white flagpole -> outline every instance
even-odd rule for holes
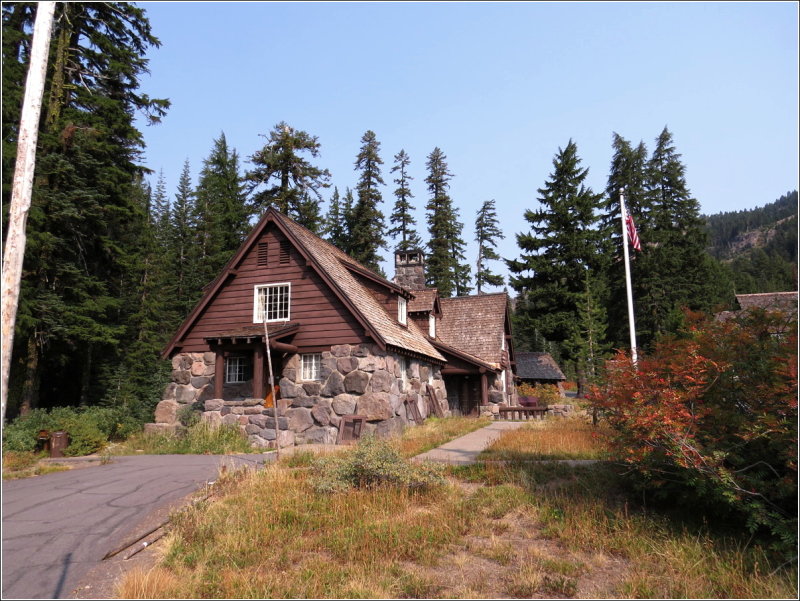
[[[636,367],[638,361],[634,317],[631,277],[630,272],[628,243],[627,218],[626,210],[624,202],[624,188],[620,188],[620,199],[621,215],[623,238],[623,247],[625,267],[629,325],[632,364]]]

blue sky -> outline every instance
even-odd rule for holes
[[[410,155],[418,225],[426,240],[424,206],[427,200],[425,160],[436,145],[446,154],[453,177],[450,193],[461,212],[470,263],[475,261],[474,216],[482,201],[495,198],[506,239],[499,244],[502,257],[518,257],[515,234],[528,229],[523,210],[537,207],[537,191],[551,174],[553,156],[573,138],[588,173],[587,184],[597,191],[604,190],[612,154],[612,131],[651,150],[657,135],[668,125],[685,164],[688,186],[706,214],[765,205],[798,186],[798,6],[795,2],[631,3],[141,3],[162,46],[149,52],[151,75],[143,80],[144,92],[172,100],[172,107],[161,125],[144,128],[147,167],[163,173],[172,194],[184,161],[189,159],[194,179],[220,131],[244,161],[264,144],[265,135],[281,120],[318,137],[322,147],[316,165],[329,169],[340,192],[358,181],[353,166],[363,133],[371,128],[380,140],[385,186],[382,210],[388,216],[393,205],[392,158],[402,148]]]

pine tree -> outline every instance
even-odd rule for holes
[[[318,201],[322,201],[321,190],[329,186],[330,172],[326,169],[319,169],[299,154],[304,152],[314,158],[319,157],[320,145],[317,137],[300,130],[296,130],[284,122],[279,122],[270,133],[267,144],[249,159],[255,167],[246,174],[252,198],[254,212],[259,215],[271,205],[286,215],[295,219],[304,219],[303,212],[307,207],[303,200],[306,194]]]
[[[428,170],[427,182],[430,198],[426,206],[429,236],[426,278],[429,286],[437,288],[441,297],[449,297],[454,293],[458,296],[468,294],[469,290],[470,268],[465,259],[464,250],[466,245],[462,238],[463,225],[459,220],[458,210],[454,206],[448,193],[449,183],[453,176],[449,171],[444,153],[437,146],[427,157],[426,166]]]
[[[28,240],[17,327],[15,357],[18,403],[31,407],[39,395],[43,404],[88,403],[98,400],[98,374],[106,365],[119,361],[131,330],[125,320],[131,316],[123,291],[143,221],[135,187],[143,141],[133,122],[137,112],[156,123],[170,105],[165,99],[152,99],[138,90],[140,77],[147,72],[146,49],[160,44],[152,34],[143,10],[127,3],[57,3],[56,14],[40,132],[31,211],[27,228]],[[22,75],[27,70],[27,51],[34,12],[31,5],[3,4],[4,189],[11,190],[8,166],[12,166],[17,135],[14,114],[18,107],[6,112],[22,95]]]
[[[709,310],[721,300],[718,293],[720,272],[707,252],[707,230],[700,214],[698,201],[692,197],[685,180],[685,168],[673,144],[672,133],[665,127],[657,139],[655,148],[647,166],[647,184],[646,188],[651,215],[647,222],[650,229],[643,243],[643,251],[637,259],[633,277],[638,332],[645,346],[661,334],[677,329],[682,306],[697,310]]]
[[[398,172],[398,176],[393,180],[398,186],[394,192],[396,199],[393,212],[390,218],[390,222],[395,225],[386,234],[394,238],[400,237],[400,241],[395,246],[395,251],[405,251],[422,247],[422,242],[415,229],[416,221],[412,212],[416,209],[409,200],[414,197],[409,187],[409,183],[412,177],[406,172],[411,160],[403,149],[393,157],[395,162],[391,172]]]
[[[352,210],[349,231],[351,241],[349,254],[365,266],[377,272],[381,273],[379,249],[387,247],[384,240],[384,216],[378,207],[382,201],[382,195],[379,189],[384,183],[381,174],[380,166],[383,162],[379,155],[380,145],[374,132],[368,130],[361,138],[362,145],[355,160],[355,170],[360,171],[359,179],[356,187],[357,201]]]
[[[650,198],[646,191],[647,173],[647,149],[642,141],[635,149],[629,142],[614,132],[612,146],[614,151],[606,191],[606,199],[600,221],[600,228],[603,233],[604,254],[608,257],[606,273],[608,297],[603,302],[608,308],[609,331],[613,333],[613,340],[617,347],[628,346],[629,332],[625,278],[625,268],[623,259],[620,200],[620,190],[624,188],[624,195],[627,212],[633,217],[642,244],[646,245],[650,237],[650,223],[651,213]],[[638,275],[638,253],[631,252],[631,269]]]
[[[346,209],[341,200],[338,188],[334,187],[334,191],[330,201],[329,208],[324,220],[324,227],[323,232],[329,242],[342,250],[346,244],[346,231],[347,226],[345,217]]]
[[[587,274],[595,278],[601,270],[600,235],[595,226],[602,196],[583,185],[589,168],[581,169],[576,145],[571,139],[566,147],[559,150],[553,162],[554,169],[544,187],[538,190],[541,208],[535,211],[526,210],[524,216],[531,225],[531,232],[517,234],[517,242],[522,252],[519,259],[506,261],[513,275],[510,282],[516,291],[526,298],[520,308],[527,313],[526,327],[538,329],[548,340],[561,343],[575,336],[574,325],[578,319],[580,301],[584,293]],[[567,358],[571,360],[578,358],[569,352]]]
[[[195,204],[196,196],[191,184],[190,164],[187,158],[184,164],[179,180],[175,196],[171,209],[172,241],[171,255],[173,264],[174,292],[174,310],[183,318],[189,313],[201,294],[202,283],[197,268],[197,255],[195,251],[196,233],[196,213]]]
[[[194,279],[201,287],[211,281],[239,247],[244,239],[249,228],[250,213],[246,201],[243,180],[239,170],[238,155],[234,149],[229,149],[224,133],[214,140],[210,155],[205,159],[199,177],[194,206],[193,222],[196,228],[196,242],[193,249],[193,261],[197,269]]]
[[[493,286],[501,286],[505,283],[502,275],[492,273],[486,263],[490,260],[500,260],[500,256],[496,253],[497,239],[506,238],[499,227],[494,199],[484,202],[477,213],[475,224],[476,240],[478,244],[478,255],[476,263],[476,273],[475,280],[478,295],[482,293],[482,286],[486,285]]]

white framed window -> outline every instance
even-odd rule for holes
[[[407,372],[408,368],[408,362],[406,357],[400,356],[398,359],[401,374],[402,386],[401,392],[407,387],[408,381],[408,376]]]
[[[288,321],[290,317],[290,305],[291,283],[279,283],[281,284],[257,285],[254,288],[254,306],[253,319],[254,323],[263,323],[266,317],[266,322]]]
[[[429,336],[432,338],[436,338],[436,318],[434,314],[430,312],[429,317]]]
[[[225,361],[225,383],[230,384],[244,383],[251,378],[250,374],[252,364],[249,356],[243,355],[229,355]]]
[[[311,381],[320,380],[321,366],[321,353],[301,354],[302,364],[302,380],[306,380]]]
[[[407,299],[400,297],[398,297],[398,322],[403,325],[407,325]]]

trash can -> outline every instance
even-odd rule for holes
[[[44,430],[40,430],[37,436],[36,451],[39,452],[46,451],[44,452],[49,452],[50,448],[50,434],[48,430],[42,429]]]
[[[63,451],[69,444],[67,431],[56,431],[51,433],[50,438],[50,457],[63,457],[64,455]]]

